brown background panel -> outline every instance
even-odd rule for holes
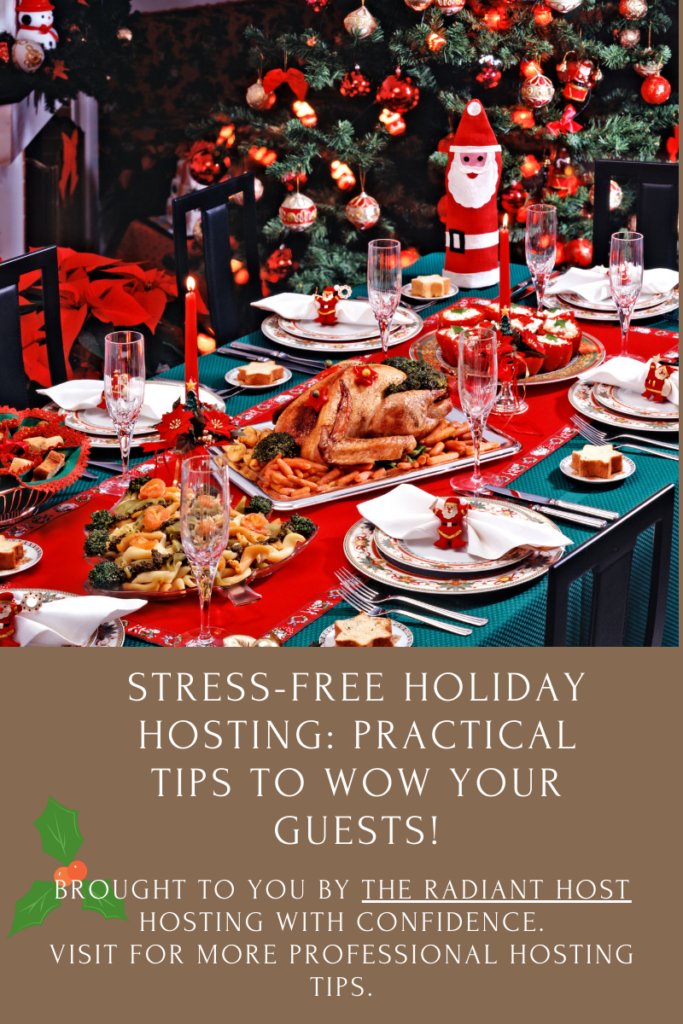
[[[91,878],[188,879],[182,901],[126,901],[129,922],[106,920],[69,900],[42,924],[4,940],[3,1007],[14,1024],[46,1020],[77,1022],[210,1019],[367,1021],[414,1019],[529,1022],[614,1021],[673,1020],[674,980],[678,972],[676,887],[680,705],[676,651],[401,651],[337,652],[334,657],[310,650],[249,652],[123,651],[111,656],[95,651],[2,652],[4,788],[2,893],[0,909],[7,934],[15,900],[27,892],[34,878],[49,878],[57,864],[43,852],[34,822],[50,796],[80,812],[81,851]],[[630,905],[512,907],[535,911],[537,933],[358,932],[363,878],[412,879],[412,896],[421,896],[425,879],[545,879],[545,896],[554,897],[555,879],[629,879]],[[233,749],[226,741],[220,751],[139,750],[139,719],[151,721],[257,719],[276,722],[319,719],[324,739],[321,751]],[[283,815],[353,815],[438,815],[437,842],[408,847],[399,828],[393,847],[380,838],[373,846],[283,846],[273,836],[274,821]],[[200,671],[268,671],[270,685],[288,690],[264,702],[130,702],[129,671]],[[404,702],[404,672],[455,671],[466,680],[472,670],[489,690],[492,672],[523,671],[537,690],[546,671],[558,685],[559,702]],[[474,946],[483,960],[486,943],[498,965],[288,965],[289,942],[318,945],[358,943]],[[558,718],[576,751],[482,749],[434,750],[426,737],[440,719],[523,720],[527,745],[538,720],[544,721],[554,747]],[[557,769],[561,796],[487,799],[469,790],[461,800],[448,769]],[[291,671],[332,671],[338,695],[340,671],[383,671],[384,703],[290,702]],[[359,774],[371,767],[431,769],[423,797],[331,796],[323,771],[356,766]],[[261,910],[263,932],[139,933],[139,913]],[[196,798],[157,797],[150,767],[228,767],[233,790],[226,799],[213,798],[206,783]],[[509,966],[510,945],[573,943],[612,945],[612,965],[585,964]],[[417,720],[428,749],[353,750],[352,728],[355,719],[392,719],[399,737]],[[277,965],[196,965],[198,943],[277,945]],[[300,768],[307,782],[300,797],[256,796],[248,770],[254,766]],[[276,912],[344,911],[345,931],[280,933],[274,918]],[[118,943],[115,965],[55,965],[49,945]],[[182,945],[184,966],[129,964],[130,943]],[[305,899],[252,900],[248,879],[305,880]],[[365,996],[313,997],[312,976],[362,978]],[[201,900],[196,878],[230,878],[238,890],[231,901]],[[319,878],[349,880],[344,899],[318,900]],[[585,674],[577,703],[569,703],[562,672]],[[614,963],[614,950],[622,943],[634,946],[632,966]]]

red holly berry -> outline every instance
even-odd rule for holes
[[[54,873],[54,879],[56,882],[61,883],[65,888],[72,884],[72,879],[67,868],[63,866],[57,869]]]
[[[69,865],[67,870],[71,880],[77,880],[81,881],[85,879],[87,875],[87,868],[84,862],[76,860]]]

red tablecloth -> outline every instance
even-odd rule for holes
[[[343,551],[343,540],[349,528],[359,517],[356,506],[358,498],[349,498],[313,508],[311,516],[321,526],[316,542],[290,566],[286,566],[259,587],[263,597],[259,602],[237,609],[227,598],[216,596],[212,602],[212,622],[236,632],[260,636],[292,616],[337,583],[333,572],[346,563]],[[41,563],[11,580],[17,587],[49,587],[80,594],[90,565],[81,557],[84,524],[95,509],[109,507],[112,499],[97,493],[91,501],[51,520],[29,535],[43,547],[44,555]],[[527,390],[529,412],[511,418],[496,416],[489,422],[520,440],[524,448],[513,457],[492,464],[496,471],[503,473],[514,465],[520,473],[531,451],[566,427],[573,411],[567,397],[569,381],[551,385],[535,386]],[[151,601],[133,617],[140,624],[178,633],[199,626],[198,604],[194,595],[175,601]],[[648,357],[667,350],[678,341],[677,334],[665,331],[631,328],[630,353],[635,356]],[[619,327],[589,324],[585,329],[603,342],[609,356],[618,354],[620,343]],[[454,471],[452,467],[440,477],[420,484],[433,495],[450,494],[449,481]],[[407,355],[408,344],[391,353]],[[425,333],[434,328],[435,324],[425,321]]]

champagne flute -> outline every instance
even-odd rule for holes
[[[461,331],[458,344],[458,390],[462,409],[466,416],[472,433],[474,466],[472,473],[467,479],[460,476],[452,478],[451,485],[455,490],[466,489],[480,495],[487,494],[486,485],[480,471],[480,448],[485,424],[496,397],[497,383],[497,331],[488,327]]]
[[[210,604],[212,591],[219,561],[228,541],[230,520],[229,483],[227,467],[218,465],[208,454],[189,456],[183,461],[181,475],[180,531],[183,547],[196,579],[200,605],[200,628],[182,634],[184,646],[195,647],[222,646],[222,640],[230,634],[229,630],[210,626]]]
[[[113,478],[100,486],[101,492],[120,496],[126,493],[130,479],[129,466],[130,452],[135,425],[143,403],[145,388],[145,360],[144,337],[141,333],[132,331],[116,331],[105,336],[104,381],[104,393],[107,410],[115,426],[121,452],[122,470],[121,476]]]
[[[401,261],[401,243],[390,239],[379,239],[370,242],[368,249],[367,282],[369,302],[379,326],[383,351],[387,354],[392,320],[400,301],[402,280]]]
[[[611,293],[617,308],[621,329],[621,356],[628,356],[628,335],[631,317],[642,288],[644,264],[643,237],[641,233],[624,230],[611,235],[609,274],[610,278]]]
[[[526,232],[525,241],[526,259],[536,292],[538,309],[542,310],[545,291],[549,279],[555,265],[557,237],[557,219],[555,206],[546,204],[534,204],[527,207]]]

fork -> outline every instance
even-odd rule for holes
[[[463,622],[469,625],[482,626],[488,624],[488,619],[448,610],[399,594],[390,594],[384,598],[380,598],[380,592],[370,587],[357,577],[344,568],[340,568],[335,574],[345,590],[352,589],[354,593],[364,600],[380,604],[392,601],[401,601],[457,621]]]
[[[611,442],[620,438],[630,438],[663,447],[678,452],[680,446],[653,439],[627,434],[619,434],[611,436],[588,423],[578,416],[572,416],[571,421],[581,435],[592,444],[602,445],[606,442]],[[645,453],[678,461],[678,456],[656,451],[628,443],[620,446],[637,450]]]
[[[358,612],[363,612],[371,617],[385,617],[391,614],[405,616],[444,631],[463,636],[471,636],[472,630],[449,624],[424,616],[417,615],[402,609],[389,609],[367,602],[355,593],[343,587],[345,601]]]
[[[412,304],[412,305],[402,301],[399,306],[413,312],[418,313],[444,300],[444,297],[440,297],[418,305]]]

